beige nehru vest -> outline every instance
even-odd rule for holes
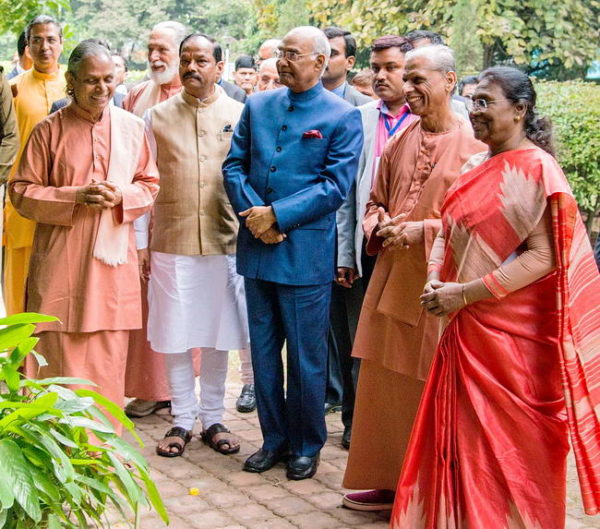
[[[151,125],[157,148],[157,163],[160,175],[160,190],[154,206],[154,219],[150,249],[159,252],[182,255],[219,255],[235,253],[238,222],[224,188],[221,166],[229,150],[232,135],[243,108],[242,104],[228,97],[220,86],[215,85],[215,94],[202,102],[183,91],[151,109]]]

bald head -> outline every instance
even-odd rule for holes
[[[258,53],[259,61],[263,61],[274,57],[274,54],[278,47],[281,42],[281,39],[268,39],[259,47]]]
[[[296,40],[303,41],[310,43],[312,52],[316,54],[324,55],[325,59],[324,69],[325,68],[330,57],[331,51],[329,40],[323,31],[318,28],[311,26],[301,26],[293,29],[284,37],[283,42],[292,38]]]
[[[412,59],[423,58],[431,64],[431,68],[444,73],[452,72],[456,71],[454,53],[452,49],[444,45],[429,45],[416,48],[406,53],[405,57],[407,62]]]
[[[285,35],[279,47],[277,66],[281,83],[289,87],[293,92],[300,93],[308,90],[318,83],[326,67],[330,54],[330,47],[328,39],[320,29],[309,26],[296,27]]]

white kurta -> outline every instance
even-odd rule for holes
[[[149,286],[148,338],[154,351],[165,353],[181,353],[193,348],[214,348],[218,350],[233,350],[247,348],[249,343],[243,278],[235,272],[235,255],[195,256],[169,254],[153,251],[151,255],[151,275]]]

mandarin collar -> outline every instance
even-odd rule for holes
[[[205,107],[210,105],[214,103],[224,92],[224,91],[219,85],[215,83],[214,90],[213,94],[202,100],[195,97],[188,93],[184,87],[180,93],[182,97],[185,102],[192,106],[201,107]]]
[[[290,100],[299,102],[300,101],[307,101],[314,98],[321,93],[324,89],[321,81],[319,80],[314,86],[307,90],[299,93],[294,92],[288,88],[288,96]]]
[[[58,79],[61,75],[64,76],[64,72],[63,72],[61,67],[59,65],[59,69],[55,72],[51,73],[45,73],[37,71],[33,66],[31,70],[33,77],[39,80],[49,81]]]
[[[106,120],[108,116],[109,112],[109,105],[107,104],[102,113],[99,119],[95,120],[91,115],[91,114],[82,108],[72,99],[70,103],[67,108],[69,109],[79,117],[84,120],[94,125],[102,122]]]

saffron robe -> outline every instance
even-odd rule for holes
[[[98,343],[110,343],[101,333],[112,334],[120,349],[116,351],[107,346],[112,368],[105,376],[107,386],[100,388],[101,393],[122,403],[124,386],[123,366],[126,353],[122,332],[141,327],[141,302],[133,220],[149,210],[158,191],[158,173],[147,142],[142,121],[115,107],[106,108],[99,122],[92,121],[87,113],[72,103],[42,121],[34,130],[25,149],[17,172],[10,182],[10,198],[20,214],[37,222],[27,286],[27,310],[58,316],[60,322],[39,323],[37,330],[40,334],[40,350],[49,355],[46,373],[81,376],[94,371],[94,366],[87,365],[85,372],[61,372],[61,366],[75,365],[82,367],[81,363],[63,361],[86,347],[81,338],[87,336]],[[111,157],[117,160],[125,156],[138,156],[131,185],[121,185],[122,202],[112,210],[115,222],[129,225],[128,263],[112,267],[93,257],[93,250],[100,219],[100,212],[75,202],[78,188],[97,180],[106,180]],[[86,364],[93,363],[96,357],[104,365],[103,349],[97,349]],[[30,362],[27,371],[33,375],[37,366]],[[63,349],[58,351],[49,345],[61,344]],[[55,333],[71,335],[60,339]],[[75,350],[68,350],[69,344],[74,344]]]
[[[569,186],[555,159],[538,148],[504,151],[461,176],[448,193],[442,209],[445,248],[440,277],[441,281],[467,283],[481,277],[493,296],[471,304],[451,315],[435,354],[397,490],[391,525],[392,529],[473,529],[483,527],[502,529],[565,529],[566,457],[569,449],[568,432],[574,449],[585,510],[589,514],[600,513],[600,322],[597,315],[600,304],[600,277],[593,259],[590,243]],[[511,292],[495,278],[495,271],[520,249],[548,207],[551,211],[556,270],[522,288]]]
[[[367,253],[379,255],[365,296],[352,355],[362,359],[356,398],[351,447],[343,487],[355,489],[395,489],[423,386],[439,335],[439,321],[425,312],[418,300],[426,281],[427,261],[435,237],[441,226],[440,211],[445,192],[458,176],[461,168],[472,155],[486,149],[483,144],[474,139],[471,128],[461,119],[449,130],[438,134],[423,131],[420,120],[415,122],[389,141],[385,148],[371,193],[363,223]],[[405,221],[423,222],[423,242],[406,249],[382,249],[382,239],[375,234],[378,218],[377,209],[381,206],[393,217],[405,213]]]
[[[66,83],[62,69],[50,74],[40,73],[33,68],[10,80],[15,95],[14,100],[20,143],[19,150],[9,177],[14,175],[28,139],[35,126],[48,115],[53,102],[65,96]],[[6,249],[4,276],[4,292],[7,314],[21,313],[24,309],[25,287],[35,228],[35,222],[19,215],[8,199],[5,208],[4,242]]]

